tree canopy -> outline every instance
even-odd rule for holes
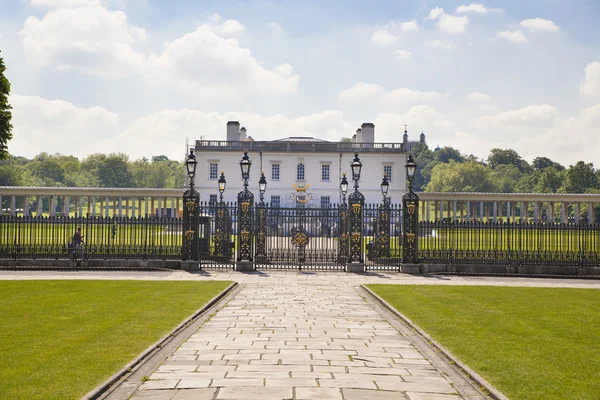
[[[0,160],[7,159],[9,154],[7,144],[12,138],[12,129],[13,127],[11,123],[12,115],[12,108],[8,101],[8,97],[10,93],[10,83],[4,74],[6,69],[3,59],[0,52]]]

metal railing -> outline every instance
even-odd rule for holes
[[[0,259],[10,259],[14,260],[25,259],[85,260],[92,259],[181,260],[182,240],[182,218],[142,217],[138,218],[118,217],[30,217],[0,216]],[[79,226],[82,230],[83,242],[80,247],[73,243],[73,236]]]
[[[543,265],[545,266],[596,267],[600,266],[600,225],[551,223],[511,222],[436,222],[419,222],[419,244],[418,255],[420,263],[465,264],[501,264],[509,266]]]
[[[243,150],[246,151],[285,151],[344,152],[391,152],[398,153],[409,152],[405,143],[363,143],[341,142],[294,141],[243,141],[196,140],[196,151],[210,150],[229,151],[239,152]]]

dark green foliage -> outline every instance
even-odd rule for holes
[[[13,127],[11,123],[12,115],[12,108],[8,101],[8,97],[10,93],[10,83],[4,74],[6,67],[0,53],[0,160],[8,158],[8,151],[7,144],[12,138],[12,129]]]

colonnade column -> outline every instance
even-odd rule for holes
[[[25,195],[27,196],[24,196],[24,216],[29,216],[30,211],[29,196]],[[1,198],[0,200],[0,206],[1,204]]]
[[[70,196],[66,196],[64,197],[63,198],[63,214],[65,217],[69,217],[70,213]]]

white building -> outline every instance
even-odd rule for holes
[[[405,129],[402,143],[379,143],[375,141],[375,126],[371,123],[363,123],[350,142],[331,142],[311,137],[290,137],[272,141],[258,141],[247,135],[247,130],[236,121],[227,122],[226,140],[221,141],[209,140],[196,140],[195,151],[198,162],[195,183],[203,201],[218,201],[218,180],[222,170],[226,176],[227,186],[224,196],[224,201],[235,201],[237,194],[244,188],[239,163],[246,150],[252,163],[248,188],[255,194],[255,201],[259,201],[258,182],[262,171],[266,174],[267,188],[264,201],[274,205],[293,206],[293,196],[296,187],[306,187],[306,192],[312,195],[311,205],[317,207],[341,202],[340,181],[345,172],[349,183],[349,193],[354,190],[350,165],[356,152],[363,164],[359,190],[364,194],[366,203],[380,203],[382,199],[380,184],[385,173],[389,182],[389,196],[392,203],[399,203],[406,190],[406,177],[405,166],[408,153],[417,141],[408,141],[408,136]],[[419,142],[425,142],[425,135],[421,134]]]

